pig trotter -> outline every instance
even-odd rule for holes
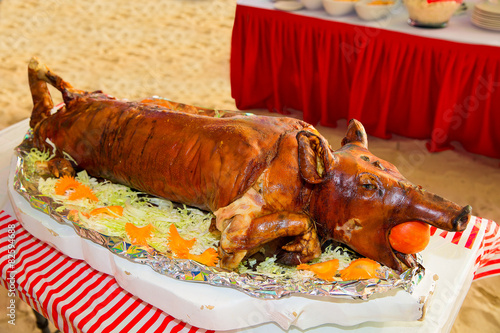
[[[320,243],[315,229],[312,225],[311,228],[304,234],[293,241],[289,243],[282,247],[282,249],[289,252],[283,254],[279,261],[284,264],[289,265],[296,265],[308,262],[313,259],[318,257],[321,253]]]
[[[220,267],[228,269],[234,269],[238,267],[239,263],[243,260],[247,253],[247,251],[246,250],[240,251],[235,251],[232,253],[227,252],[221,247],[223,246],[219,246],[218,252],[220,260]]]
[[[48,168],[50,172],[53,176],[57,178],[65,176],[75,177],[75,171],[73,167],[69,161],[64,158],[57,158],[57,157],[48,161]]]

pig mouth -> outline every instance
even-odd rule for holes
[[[417,261],[416,254],[405,254],[391,248],[396,259],[400,267],[398,271],[402,272],[406,270],[407,269],[415,267],[420,264]]]
[[[472,207],[469,205],[463,207],[455,217],[451,218],[448,223],[437,222],[420,219],[413,219],[409,221],[402,222],[405,223],[415,221],[422,222],[430,226],[433,226],[440,229],[445,230],[452,232],[460,232],[465,230],[469,222],[471,217]],[[401,272],[402,271],[408,268],[412,268],[418,265],[417,258],[417,254],[409,254],[401,252],[393,248],[389,241],[389,246],[399,266]],[[412,235],[408,235],[408,237],[412,237]]]
[[[398,223],[388,230],[386,237],[387,252],[391,252],[392,260],[388,258],[386,259],[393,262],[388,266],[401,272],[418,265],[416,252],[417,253],[421,251],[428,245],[430,234],[430,224],[420,220],[413,219]]]

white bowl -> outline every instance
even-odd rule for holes
[[[404,0],[404,3],[409,13],[410,25],[426,27],[442,27],[446,26],[451,17],[452,17],[461,4],[455,1],[442,1],[429,3],[424,0]]]
[[[297,1],[276,1],[274,4],[274,8],[284,11],[294,11],[302,9],[304,7],[302,3]]]
[[[366,20],[377,20],[389,16],[398,3],[398,0],[361,0],[355,4],[355,10],[357,14],[361,19]]]
[[[323,7],[323,3],[322,0],[300,0],[306,9],[315,10],[319,9]]]
[[[323,1],[323,5],[327,13],[332,16],[340,16],[345,15],[353,11],[354,11],[354,7],[357,2],[357,0],[321,0]]]

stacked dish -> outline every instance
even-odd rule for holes
[[[491,30],[500,31],[500,4],[496,4],[488,2],[482,2],[475,5],[471,16],[471,20],[473,24],[477,26],[482,28]]]

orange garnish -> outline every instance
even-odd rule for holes
[[[74,190],[82,184],[74,178],[70,176],[64,176],[60,178],[57,180],[55,188],[55,193],[58,195],[65,195],[67,191],[71,189]]]
[[[123,215],[123,207],[121,206],[105,206],[107,207],[103,207],[97,208],[91,211],[90,214],[91,215],[105,214],[110,216],[113,217],[118,217]]]
[[[171,224],[169,233],[168,244],[169,248],[176,258],[183,259],[190,259],[198,262],[203,264],[207,266],[215,266],[218,262],[218,254],[216,250],[212,248],[208,248],[201,254],[197,255],[189,253],[190,250],[196,241],[196,237],[189,240],[184,239],[180,236],[176,227],[174,224]]]
[[[88,218],[89,216],[90,218],[89,214],[73,209],[74,210],[70,210],[67,217],[68,217],[68,219],[75,222],[79,221],[79,216],[80,214]]]
[[[389,240],[391,247],[395,250],[405,254],[414,254],[423,251],[427,246],[430,240],[430,227],[428,224],[418,221],[410,221],[397,225],[391,229],[389,236]]]
[[[147,240],[150,238],[153,231],[154,227],[153,225],[149,224],[143,227],[138,227],[131,223],[126,223],[125,228],[126,233],[132,244],[136,245],[147,246]]]
[[[93,201],[98,201],[98,199],[93,192],[88,186],[81,184],[80,185],[76,187],[74,191],[68,196],[68,200],[75,200],[79,199],[86,198]]]
[[[297,269],[302,270],[308,270],[313,272],[318,278],[329,281],[333,281],[338,269],[339,265],[339,259],[333,259],[328,261],[327,261],[309,265],[310,264],[301,264],[297,266]]]
[[[70,210],[67,216],[69,220],[74,221],[78,221],[79,219],[79,213],[78,215],[79,211],[77,210]]]
[[[208,249],[203,252],[203,253],[199,255],[195,255],[188,253],[187,259],[190,259],[198,262],[203,264],[207,266],[215,266],[218,262],[218,255],[217,251],[213,248],[208,248]]]
[[[173,254],[180,258],[184,258],[184,259],[188,257],[190,248],[191,248],[197,240],[194,238],[190,240],[185,239],[180,236],[175,225],[171,223],[169,232],[168,245]]]
[[[74,178],[70,176],[62,176],[57,182],[55,188],[55,193],[59,195],[65,195],[68,190],[73,190],[68,197],[69,200],[75,200],[83,198],[88,198],[89,200],[98,201],[98,199],[90,188],[78,181]]]
[[[342,280],[347,281],[365,279],[375,278],[380,276],[379,272],[381,268],[381,265],[375,261],[367,258],[360,258],[352,261],[348,267],[340,271],[340,273]]]

